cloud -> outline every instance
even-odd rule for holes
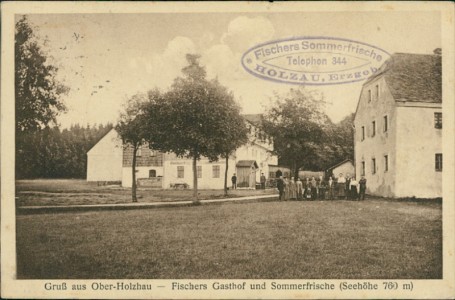
[[[266,18],[262,17],[257,17],[251,18],[242,16],[236,18],[229,23],[227,31],[221,38],[221,42],[229,46],[233,51],[242,52],[257,44],[265,42],[273,38],[275,31],[273,24]]]
[[[206,66],[207,71],[209,79],[216,76],[224,78],[232,78],[237,67],[239,60],[236,59],[237,57],[227,45],[223,44],[217,44],[205,51],[202,55],[201,63]]]

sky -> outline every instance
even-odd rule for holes
[[[31,14],[27,17],[35,27],[41,40],[47,40],[43,48],[51,58],[51,62],[59,67],[58,78],[71,89],[64,101],[68,108],[67,112],[57,118],[62,127],[68,127],[72,124],[97,124],[111,122],[115,123],[128,97],[155,88],[166,91],[186,64],[185,53],[197,53],[201,55],[201,62],[207,69],[208,78],[216,78],[233,92],[244,113],[263,113],[270,103],[270,99],[275,92],[283,94],[295,85],[272,82],[254,76],[246,72],[241,65],[242,54],[255,45],[274,40],[302,36],[324,36],[349,39],[373,45],[391,53],[401,52],[431,54],[435,48],[441,48],[440,25],[440,16],[438,12],[310,12],[262,13],[177,13],[107,14]],[[326,113],[336,123],[355,110],[362,84],[357,83],[307,88],[322,92],[327,102]]]

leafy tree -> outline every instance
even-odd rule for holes
[[[62,98],[70,89],[58,82],[56,78],[58,68],[50,63],[46,54],[38,42],[39,38],[35,35],[34,30],[27,20],[25,15],[16,23],[15,34],[15,90],[16,112],[16,132],[23,132],[29,130],[37,130],[56,122],[56,118],[59,113],[66,110]]]
[[[354,160],[354,118],[355,114],[352,113],[336,124],[331,124],[327,129],[327,157],[331,158],[328,163],[327,168],[337,163],[346,159]]]
[[[299,89],[291,89],[287,94],[283,95],[275,94],[272,105],[265,114],[262,125],[264,132],[272,138],[274,143],[274,153],[278,155],[280,160],[280,164],[288,165],[296,176],[298,176],[298,170],[303,167],[309,170],[320,170],[325,164],[326,157],[324,155],[326,144],[326,129],[330,121],[323,108],[324,103],[323,99],[316,94],[301,88]]]
[[[163,95],[156,91],[149,93],[148,111],[147,116],[149,137],[147,138],[151,146],[164,152],[174,152],[177,156],[192,158],[193,176],[193,196],[197,202],[197,161],[204,157],[214,162],[223,154],[226,158],[243,140],[243,128],[238,118],[239,109],[235,104],[232,94],[215,80],[206,80],[206,71],[199,63],[199,55],[186,54],[188,65],[182,69],[183,76],[176,78],[170,90]],[[235,129],[240,129],[239,134],[241,138],[237,140],[234,133]]]
[[[55,124],[57,115],[66,109],[61,97],[66,94],[69,89],[56,80],[56,76],[58,69],[49,62],[46,54],[42,49],[38,41],[39,39],[34,32],[35,29],[30,25],[26,17],[24,16],[16,23],[15,32],[15,111],[16,123],[15,127],[16,131],[16,176],[19,177],[25,175],[31,176],[40,170],[22,170],[23,167],[27,168],[38,163],[31,161],[30,157],[34,157],[30,152],[31,148],[37,147],[41,143],[30,145],[26,142],[31,139],[30,132],[40,130],[51,124]],[[42,152],[42,159],[46,158],[46,152]],[[39,136],[35,136],[35,142],[39,142]],[[48,147],[43,147],[47,150],[51,151]],[[28,161],[31,164],[24,164]]]
[[[215,136],[213,138],[215,146],[215,152],[213,156],[219,155],[220,157],[225,159],[224,190],[224,195],[227,196],[228,192],[227,184],[228,180],[229,157],[233,154],[234,151],[248,141],[248,127],[246,126],[244,118],[240,114],[240,109],[239,105],[235,103],[234,95],[216,81],[212,83],[217,87],[220,100],[224,101],[225,105],[224,110],[218,116],[217,122],[222,130]]]
[[[132,201],[137,203],[137,197],[136,193],[137,189],[136,176],[136,167],[137,153],[139,148],[146,143],[145,136],[146,129],[145,110],[145,106],[146,96],[138,94],[129,99],[124,111],[120,116],[120,119],[116,127],[116,129],[122,139],[123,143],[125,147],[132,147],[133,154],[132,161]]]

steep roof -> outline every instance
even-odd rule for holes
[[[442,103],[441,59],[441,55],[414,54],[402,53],[395,53],[383,65],[376,74],[369,78],[364,85],[370,82],[379,76],[383,75],[392,95],[396,101],[435,103]]]
[[[114,127],[112,128],[108,131],[94,143],[92,147],[86,152],[88,154],[98,143],[110,133],[113,131],[117,132],[116,131],[116,130]]]
[[[334,169],[339,166],[343,165],[343,164],[351,162],[349,163],[353,164],[352,160],[351,159],[347,159],[345,160],[344,160],[328,168],[327,171]]]
[[[255,166],[253,167],[258,168],[258,166],[255,160],[239,160],[236,165],[236,167],[250,167]]]
[[[262,122],[262,114],[243,114],[242,117],[249,122],[256,126],[260,125]]]

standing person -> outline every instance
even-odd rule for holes
[[[311,182],[311,198],[312,200],[316,200],[317,196],[317,183],[314,177],[312,177]]]
[[[304,188],[305,188],[304,193],[304,198],[306,199],[310,199],[311,197],[311,184],[308,177],[306,179],[305,177]]]
[[[237,187],[237,177],[235,172],[231,178],[232,185],[232,189],[236,189]]]
[[[306,193],[308,192],[306,192],[308,185],[307,178],[304,177],[303,180],[302,184],[303,186],[303,199],[306,199]]]
[[[359,192],[358,199],[361,200],[365,200],[366,184],[367,181],[364,176],[361,176],[361,178],[359,182]]]
[[[355,200],[356,200],[358,196],[357,192],[358,188],[358,183],[355,178],[356,177],[352,177],[351,181],[350,182],[350,199]]]
[[[281,170],[279,169],[278,169],[275,174],[275,178],[281,178],[282,174],[283,175]]]
[[[319,199],[321,200],[325,200],[326,184],[325,179],[324,181],[323,176],[320,176],[319,179],[319,192],[318,190],[319,195]]]
[[[265,189],[266,183],[266,178],[264,174],[265,173],[262,173],[260,178],[261,188],[261,189]]]
[[[346,193],[346,199],[350,199],[351,198],[350,195],[350,182],[351,180],[349,172],[346,176],[346,185],[345,189]]]
[[[289,182],[287,178],[288,177],[284,177],[284,199],[285,201],[289,200]]]
[[[328,196],[329,200],[333,200],[333,195],[334,181],[332,177],[333,176],[330,176],[327,184],[328,194]]]
[[[296,188],[296,184],[294,178],[295,177],[291,177],[289,184],[290,195],[289,196],[290,199],[296,199],[297,192]]]
[[[279,192],[279,200],[282,201],[284,200],[284,182],[282,176],[280,176],[277,181],[277,188]]]
[[[297,200],[302,200],[303,192],[303,186],[302,182],[300,178],[298,178],[296,182],[297,198]]]
[[[342,175],[344,174],[340,173],[337,179],[337,197],[340,198],[344,198],[346,194],[345,195],[346,182],[346,178]]]

